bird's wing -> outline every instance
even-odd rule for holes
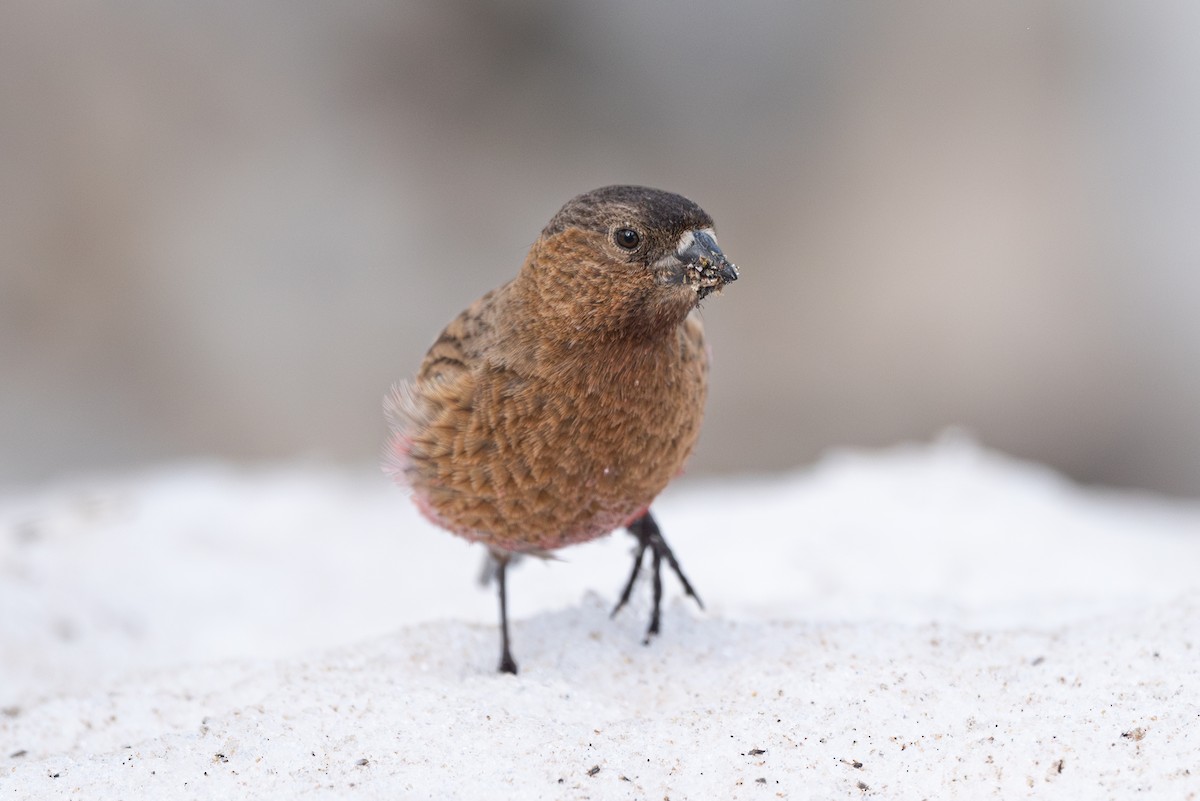
[[[432,428],[451,424],[472,408],[478,371],[483,363],[492,329],[490,317],[498,289],[485,295],[465,310],[446,327],[428,351],[415,377],[395,384],[384,400],[384,412],[391,432],[383,457],[384,470],[399,484],[411,484],[414,461],[426,456]]]
[[[417,381],[445,380],[453,382],[460,379],[463,373],[470,373],[486,355],[493,330],[492,320],[494,308],[505,287],[489,292],[472,304],[447,325],[427,353],[417,373]]]

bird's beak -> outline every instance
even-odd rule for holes
[[[688,232],[681,240],[676,256],[685,266],[686,282],[692,285],[702,297],[738,279],[739,275],[737,267],[725,257],[710,230],[702,229]]]

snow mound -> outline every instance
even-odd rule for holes
[[[0,791],[13,798],[767,798],[994,798],[1200,797],[1200,507],[1143,496],[1086,491],[1047,471],[950,439],[878,453],[838,453],[793,476],[682,484],[656,504],[656,515],[709,610],[697,612],[669,577],[663,636],[644,646],[648,587],[614,620],[608,612],[628,568],[630,542],[620,536],[562,552],[563,562],[525,562],[509,576],[519,677],[496,675],[495,598],[477,587],[480,551],[428,526],[381,477],[308,467],[246,472],[217,465],[167,469],[117,480],[79,482],[0,500]]]

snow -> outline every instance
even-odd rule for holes
[[[662,636],[644,647],[648,586],[613,620],[608,612],[629,568],[631,539],[624,534],[562,552],[560,561],[527,560],[509,574],[517,677],[497,675],[496,599],[477,585],[482,552],[424,523],[405,496],[376,474],[305,465],[251,471],[218,464],[165,467],[134,476],[80,480],[0,500],[0,798],[433,798],[440,799],[971,798],[1200,798],[1200,505],[1075,486],[1058,475],[949,436],[935,443],[829,456],[812,468],[785,476],[678,482],[656,505],[656,516],[707,607],[698,611],[669,576]]]

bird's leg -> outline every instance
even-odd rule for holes
[[[660,629],[662,588],[661,567],[664,559],[680,580],[686,594],[693,598],[703,610],[703,603],[683,572],[671,549],[662,536],[661,531],[649,511],[631,523],[626,527],[638,540],[639,545],[634,555],[634,565],[629,579],[612,613],[614,615],[623,607],[630,597],[633,586],[639,574],[645,552],[650,549],[652,556],[652,606],[651,619],[647,632],[646,643],[653,636],[658,634]]]
[[[496,564],[496,574],[499,596],[501,638],[502,646],[502,652],[498,670],[502,673],[517,674],[517,666],[511,654],[507,610],[506,572],[509,561],[509,554],[494,551],[490,552]]]
[[[651,620],[643,643],[648,644],[652,636],[657,636],[660,630],[660,611],[662,595],[661,565],[662,561],[662,552],[656,548],[652,551],[652,607]]]
[[[614,617],[629,600],[637,578],[639,576],[644,555],[649,546],[647,541],[639,536],[639,544],[634,557],[632,571],[626,584],[623,589],[619,599],[612,611],[610,617]],[[633,531],[631,526],[629,531]]]

